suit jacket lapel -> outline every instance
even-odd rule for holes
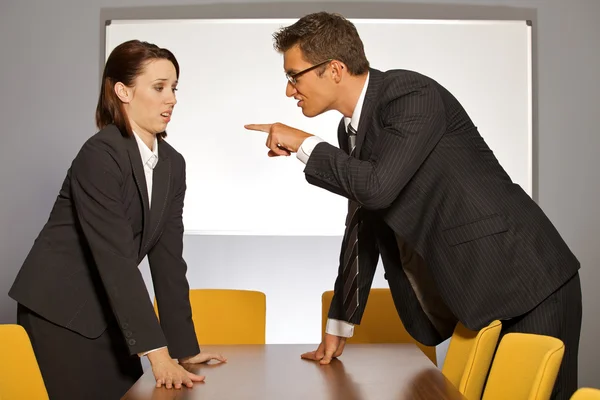
[[[369,82],[363,105],[361,112],[357,134],[356,143],[356,157],[360,159],[360,153],[365,137],[367,131],[370,126],[369,119],[370,119],[377,100],[378,93],[381,87],[383,79],[383,73],[375,69],[369,69]]]
[[[144,239],[142,249],[144,252],[158,235],[158,228],[164,216],[170,190],[171,167],[171,163],[160,144],[162,140],[159,140],[158,150],[159,154],[159,159],[153,171],[152,199],[149,222],[148,226],[149,230],[149,235]]]
[[[144,255],[152,242],[158,233],[158,227],[164,214],[170,189],[171,163],[165,152],[161,149],[160,142],[158,147],[159,153],[159,160],[153,171],[152,200],[152,206],[151,210],[148,195],[148,188],[146,182],[144,170],[140,153],[137,143],[134,137],[125,138],[128,152],[132,168],[132,173],[141,197],[143,205],[143,229],[140,248],[140,255]]]
[[[127,144],[127,148],[132,168],[132,173],[142,200],[143,207],[143,229],[141,241],[141,245],[146,242],[149,234],[149,225],[150,216],[148,190],[140,152],[134,136],[125,138]]]

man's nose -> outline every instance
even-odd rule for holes
[[[286,87],[286,95],[287,97],[291,97],[294,96],[297,92],[295,87],[292,83],[288,81]]]

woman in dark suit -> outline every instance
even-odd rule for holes
[[[186,185],[184,158],[163,139],[176,101],[175,93],[179,74],[178,62],[170,51],[145,42],[129,41],[117,46],[110,55],[105,66],[96,114],[96,122],[100,131],[87,140],[73,161],[48,220],[33,245],[9,293],[18,303],[18,322],[28,332],[51,399],[119,399],[142,374],[140,357],[147,354],[158,386],[181,388],[205,378],[187,372],[179,363],[200,363],[214,358],[225,362],[222,356],[200,352],[192,322],[185,262],[182,257],[183,222],[182,215]],[[138,265],[147,254],[160,313],[160,325],[157,319]]]

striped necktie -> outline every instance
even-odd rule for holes
[[[358,278],[359,269],[358,234],[360,222],[360,206],[357,202],[350,200],[349,205],[346,229],[344,236],[344,249],[342,261],[343,263],[343,302],[344,310],[347,321],[351,319],[359,305]],[[349,123],[347,131],[348,135],[348,146],[351,156],[355,155],[356,140],[357,132]]]

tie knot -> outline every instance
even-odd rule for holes
[[[158,157],[154,154],[152,154],[148,159],[146,162],[146,164],[149,168],[153,170],[155,167],[158,161]]]
[[[348,143],[349,153],[350,155],[354,155],[354,151],[356,146],[356,141],[357,133],[353,126],[350,123],[347,128],[348,138]]]
[[[357,132],[354,127],[350,124],[349,124],[347,128],[347,131],[349,135],[356,135],[357,133]]]

